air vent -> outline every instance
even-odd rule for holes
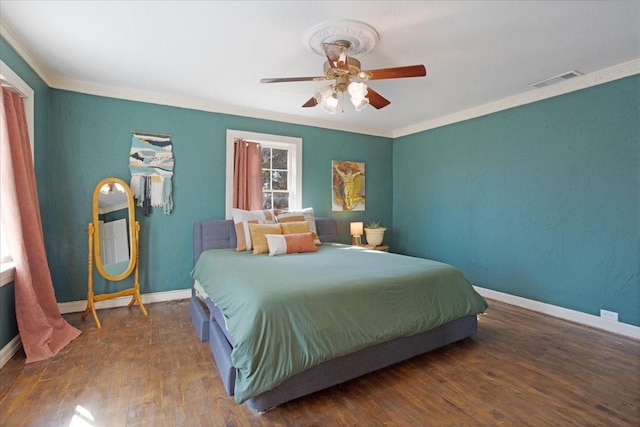
[[[539,81],[535,83],[529,84],[530,87],[542,88],[547,86],[580,76],[584,75],[576,70],[572,70],[562,74]]]

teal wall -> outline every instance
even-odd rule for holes
[[[18,335],[18,330],[16,317],[14,300],[15,290],[14,284],[13,282],[4,286],[0,287],[0,350],[11,341],[14,337]]]
[[[460,268],[473,284],[483,287],[595,315],[602,309],[619,312],[619,321],[640,326],[640,75],[631,77],[470,120],[396,139],[393,146],[393,229],[394,249],[412,255],[444,261]]]
[[[46,168],[47,149],[48,105],[49,88],[30,67],[13,49],[4,39],[0,37],[0,59],[4,62],[34,90],[34,161],[37,176],[42,176],[38,173]],[[0,336],[0,350],[19,333],[15,319],[14,290],[14,284],[10,283],[0,288]],[[40,203],[41,213],[44,216],[46,199],[41,196],[46,192],[44,179],[38,179],[37,185],[40,196]]]
[[[318,217],[338,218],[342,241],[349,242],[348,222],[355,219],[380,221],[391,225],[392,173],[390,160],[392,153],[392,139],[283,123],[95,96],[53,89],[50,96],[49,110],[50,120],[49,132],[50,148],[46,176],[51,203],[47,210],[44,225],[48,255],[57,296],[60,302],[86,299],[87,224],[91,219],[91,199],[94,187],[103,177],[114,176],[126,181],[130,179],[128,157],[131,144],[130,129],[171,133],[175,163],[173,186],[175,207],[170,215],[164,215],[161,208],[155,208],[150,217],[144,218],[140,207],[135,214],[141,225],[140,257],[141,291],[145,293],[185,289],[190,286],[189,272],[192,267],[192,228],[195,221],[211,218],[223,218],[225,213],[225,171],[226,130],[231,129],[299,137],[303,138],[303,207],[313,206]],[[367,210],[363,212],[331,212],[331,160],[349,160],[365,162],[367,170]],[[108,292],[132,285],[130,280],[113,286],[95,275],[96,292]]]

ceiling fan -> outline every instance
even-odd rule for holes
[[[369,104],[380,110],[391,102],[363,83],[351,80],[359,80],[363,81],[426,76],[426,70],[424,65],[417,65],[369,70],[362,70],[360,61],[346,54],[352,44],[346,40],[336,40],[329,43],[322,43],[327,60],[324,64],[322,76],[308,77],[262,78],[260,83],[269,83],[315,81],[336,80],[333,84],[321,88],[301,107],[312,107],[319,105],[324,110],[332,114],[334,113],[339,102],[338,94],[348,91],[351,96],[351,100],[358,112]]]

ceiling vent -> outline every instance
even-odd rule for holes
[[[530,87],[542,88],[547,86],[567,80],[571,79],[575,77],[582,76],[583,74],[575,70],[571,70],[571,71],[563,73],[559,75],[542,80],[535,83],[529,84]]]

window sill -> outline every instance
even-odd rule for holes
[[[15,275],[15,264],[12,262],[1,263],[0,274],[0,287],[1,287],[14,281]]]

